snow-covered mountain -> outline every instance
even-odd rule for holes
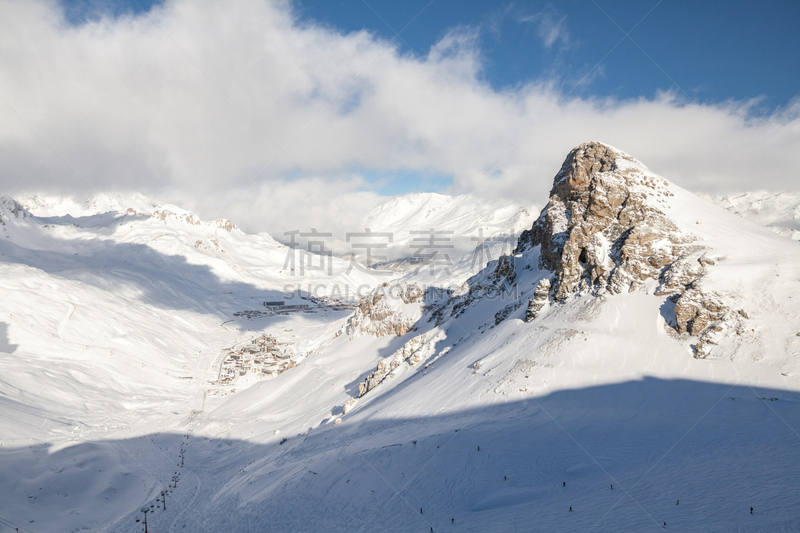
[[[284,295],[287,283],[296,282],[296,289],[311,287],[316,291],[316,296],[330,296],[316,280],[336,278],[340,286],[374,285],[375,279],[368,270],[336,258],[311,258],[309,252],[301,248],[293,249],[278,242],[266,233],[246,234],[228,219],[218,219],[208,222],[177,206],[160,202],[155,202],[140,194],[102,194],[80,201],[69,198],[40,195],[21,196],[17,203],[36,217],[28,217],[29,232],[41,230],[51,238],[49,247],[58,248],[65,241],[80,239],[91,241],[90,237],[96,236],[109,242],[129,244],[143,244],[163,254],[180,255],[191,263],[205,265],[224,279],[245,281],[278,291],[273,296]],[[342,299],[358,299],[355,294],[341,294]],[[334,286],[327,284],[329,291]]]
[[[469,195],[451,196],[433,193],[418,193],[397,197],[379,206],[368,215],[365,225],[374,231],[387,232],[393,234],[393,240],[387,251],[390,260],[409,259],[428,259],[423,255],[429,251],[432,231],[436,242],[453,248],[443,248],[442,252],[455,262],[465,254],[471,252],[483,242],[505,244],[508,253],[513,246],[517,234],[529,227],[535,217],[535,209],[531,206],[512,205],[496,201],[483,200]]]
[[[736,195],[725,195],[709,196],[710,200],[727,209],[753,222],[767,227],[776,233],[790,238],[794,240],[800,240],[800,192],[784,192],[776,193],[764,191],[755,191]]]
[[[32,409],[43,409],[51,423],[37,426],[46,433],[80,434],[84,427],[125,426],[133,422],[122,415],[134,408],[145,411],[149,405],[165,414],[172,403],[184,404],[186,399],[172,394],[196,381],[198,388],[214,374],[213,363],[222,349],[252,336],[271,317],[281,323],[292,320],[291,316],[267,310],[264,301],[279,301],[286,305],[306,305],[306,314],[347,314],[341,307],[378,283],[377,279],[339,259],[331,258],[330,271],[305,269],[302,276],[291,269],[291,250],[265,235],[246,235],[225,219],[206,223],[176,206],[124,201],[112,210],[95,199],[77,215],[36,216],[7,196],[0,201],[0,253],[3,269],[2,327],[15,348],[4,355],[4,400],[9,402],[2,416],[16,421],[3,432],[3,444],[38,441],[39,432],[29,432],[25,413]],[[300,354],[314,350],[317,336],[301,337],[281,331],[280,340],[294,344]],[[51,198],[46,205],[52,213],[64,207],[66,202]],[[26,202],[34,209],[42,205]]]
[[[317,284],[367,286],[353,310],[301,292],[309,306],[297,312],[233,315],[253,302],[280,297],[286,249],[273,241],[204,223],[150,213],[38,218],[13,200],[4,200],[0,264],[5,297],[0,305],[7,338],[1,346],[0,517],[29,531],[140,531],[145,507],[150,531],[216,530],[333,531],[641,531],[665,527],[680,531],[790,531],[799,524],[800,510],[790,489],[800,482],[798,425],[800,396],[800,246],[674,185],[623,152],[598,142],[575,147],[556,176],[547,207],[527,227],[512,253],[491,260],[457,288],[425,278],[347,278],[346,263],[327,277],[315,272]],[[263,350],[250,339],[265,334],[294,347],[297,363],[279,375],[247,380]],[[234,384],[219,383],[219,366],[232,353],[244,376]],[[425,216],[391,218],[389,211],[382,216],[390,224],[456,228],[469,222],[425,224]],[[192,240],[213,238],[226,250],[195,248]]]
[[[335,242],[331,247],[339,250],[341,256],[351,256],[361,263],[368,263],[378,270],[403,273],[420,282],[441,285],[458,285],[483,268],[487,261],[511,252],[520,233],[532,223],[537,211],[536,207],[482,199],[468,194],[453,196],[435,193],[414,193],[392,198],[371,211],[363,221],[363,230],[373,232],[374,237],[357,236],[358,232],[354,232],[350,241],[332,236]],[[360,247],[367,241],[375,245],[369,250]],[[301,243],[319,238],[306,237]]]

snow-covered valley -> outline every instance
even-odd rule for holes
[[[398,240],[388,254],[403,268],[388,276],[330,256],[330,268],[292,271],[287,260],[296,251],[264,234],[248,236],[228,220],[204,222],[179,208],[135,198],[101,197],[90,206],[42,197],[4,198],[0,210],[0,264],[3,290],[0,311],[0,520],[24,531],[141,531],[146,508],[149,531],[648,531],[793,531],[800,527],[800,505],[793,490],[800,482],[800,243],[746,220],[655,175],[632,157],[599,143],[587,143],[569,153],[543,211],[478,212],[468,200],[431,196],[394,201],[370,215],[373,229],[487,230],[486,236],[523,232],[513,252],[502,238],[484,262],[475,266],[474,240],[463,239],[453,253],[457,266],[444,275],[400,265],[413,237]],[[240,346],[243,361],[252,340],[266,334],[291,349],[292,367],[275,374],[246,373],[229,384],[219,380],[221,361]],[[278,301],[294,309],[268,312],[262,303]]]

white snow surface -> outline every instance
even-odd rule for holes
[[[457,286],[482,269],[488,261],[512,252],[520,233],[531,226],[538,214],[537,207],[491,201],[466,194],[455,196],[433,193],[415,193],[393,198],[374,209],[367,217],[364,226],[372,231],[391,234],[391,240],[386,249],[377,252],[387,257],[388,267],[410,273],[408,278],[427,284]]]
[[[551,274],[537,269],[538,248],[515,257],[516,287],[478,299],[438,323],[424,314],[404,337],[351,336],[343,332],[350,311],[319,307],[312,312],[248,319],[233,317],[235,311],[259,308],[261,301],[283,298],[296,277],[284,270],[286,248],[265,236],[247,235],[225,223],[203,222],[176,208],[114,207],[98,214],[90,208],[67,217],[54,202],[23,200],[34,216],[0,207],[0,285],[0,406],[0,519],[28,531],[142,531],[140,507],[153,505],[176,471],[180,477],[162,509],[148,514],[149,531],[525,531],[646,531],[666,528],[676,531],[793,531],[800,527],[800,508],[794,491],[800,484],[800,246],[671,184],[659,206],[683,231],[696,235],[718,260],[701,283],[747,312],[748,334],[719,344],[718,356],[700,361],[692,356],[693,338],[676,336],[668,326],[669,302],[654,295],[655,281],[642,291],[599,298],[586,294],[549,306],[533,322],[524,322],[526,305],[538,280]],[[237,390],[212,384],[221,350],[264,332],[309,354],[288,372]],[[401,366],[352,406],[360,385],[377,364],[423,333],[430,341],[419,364]],[[351,270],[341,261],[331,277],[305,272],[316,284],[376,287],[386,280]],[[495,261],[468,283],[488,280]],[[495,326],[495,314],[510,306],[509,317]],[[178,466],[180,448],[186,449],[184,466]]]
[[[769,192],[765,191],[752,191],[740,194],[709,196],[708,198],[719,205],[757,224],[765,226],[776,233],[790,238],[796,241],[800,240],[800,191]]]

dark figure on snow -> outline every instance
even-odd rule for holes
[[[454,518],[451,519],[451,524],[454,524]]]
[[[573,510],[571,506],[569,508],[569,512],[572,512]]]
[[[676,500],[676,505],[679,505],[679,500]]]
[[[504,476],[504,481],[507,481],[507,476]]]
[[[750,510],[750,514],[753,514],[753,507],[751,507]]]
[[[421,507],[420,512],[420,514],[423,514],[423,510]]]
[[[562,481],[562,486],[565,487],[566,485],[565,480],[563,483]]]
[[[611,490],[613,490],[613,484],[611,484],[610,487]]]

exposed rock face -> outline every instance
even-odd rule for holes
[[[424,292],[418,285],[411,283],[403,283],[394,285],[384,284],[361,299],[353,316],[348,320],[347,333],[354,337],[366,334],[378,337],[389,335],[401,336],[407,333],[413,326],[416,321],[414,317],[404,315],[396,304],[400,302],[405,305],[419,303],[421,308]]]
[[[500,311],[495,314],[495,325],[499,325],[503,321],[515,311],[522,305],[522,301],[516,301],[506,306]]]
[[[129,206],[127,209],[118,211],[122,214],[133,216],[147,216],[161,221],[167,224],[168,221],[176,221],[191,225],[198,226],[205,224],[230,232],[239,229],[234,223],[226,219],[216,219],[210,222],[205,223],[191,213],[185,212],[177,212],[171,209],[165,208],[160,208],[150,212],[146,210],[142,211]],[[96,206],[95,201],[89,205]]]
[[[579,292],[588,291],[598,295],[639,290],[649,278],[657,282],[656,294],[671,296],[675,302],[677,332],[700,335],[728,315],[729,311],[718,295],[704,293],[697,282],[719,258],[707,257],[707,251],[694,236],[681,231],[663,212],[667,198],[672,195],[666,181],[645,171],[643,165],[627,155],[601,143],[589,142],[572,149],[555,178],[549,201],[532,228],[521,235],[516,252],[540,245],[539,267],[554,272],[552,294],[554,301],[562,301]],[[550,287],[538,286],[530,303],[526,319],[533,319],[545,304]]]
[[[404,363],[408,363],[409,366],[413,366],[419,363],[424,359],[430,356],[435,350],[435,343],[446,336],[442,331],[435,334],[422,334],[412,338],[393,354],[379,362],[375,371],[367,377],[364,383],[359,384],[359,398],[377,386],[385,379],[391,376],[391,372],[400,366]]]
[[[543,278],[538,282],[534,291],[534,297],[530,299],[526,313],[526,322],[530,322],[536,318],[547,303],[549,298],[549,294],[551,287],[551,281],[547,278]]]
[[[504,255],[499,258],[494,272],[490,275],[490,279],[494,281],[509,282],[507,283],[513,282],[516,276],[515,264],[513,256]]]
[[[429,309],[431,319],[435,320],[437,325],[442,323],[447,317],[455,317],[461,314],[474,303],[484,298],[497,299],[509,298],[513,302],[495,315],[495,324],[498,324],[522,304],[515,299],[513,289],[516,276],[516,264],[514,255],[504,255],[499,258],[492,269],[493,261],[488,263],[487,268],[468,279],[462,287],[464,291],[453,296],[440,305],[432,305]]]
[[[398,295],[402,301],[406,304],[421,302],[424,296],[424,290],[420,286],[413,283],[401,284],[395,285],[395,289],[394,293]]]
[[[18,202],[9,196],[0,196],[0,224],[5,225],[2,217],[3,211],[15,218],[26,218],[32,215]]]
[[[690,287],[680,295],[676,302],[675,313],[678,331],[692,335],[699,335],[713,322],[718,320],[724,316],[728,309],[717,294],[706,294],[694,287]]]
[[[685,254],[699,250],[692,236],[681,233],[657,206],[665,197],[671,195],[664,180],[645,174],[634,166],[618,168],[619,163],[627,160],[636,164],[633,158],[600,143],[586,143],[572,150],[555,179],[548,204],[529,232],[521,238],[517,248],[541,245],[540,267],[555,272],[553,297],[558,302],[583,289],[589,289],[598,294],[637,290],[647,278],[659,279],[663,269]]]
[[[355,407],[359,399],[355,398],[351,398],[344,404],[343,409],[343,414],[346,414]]]

